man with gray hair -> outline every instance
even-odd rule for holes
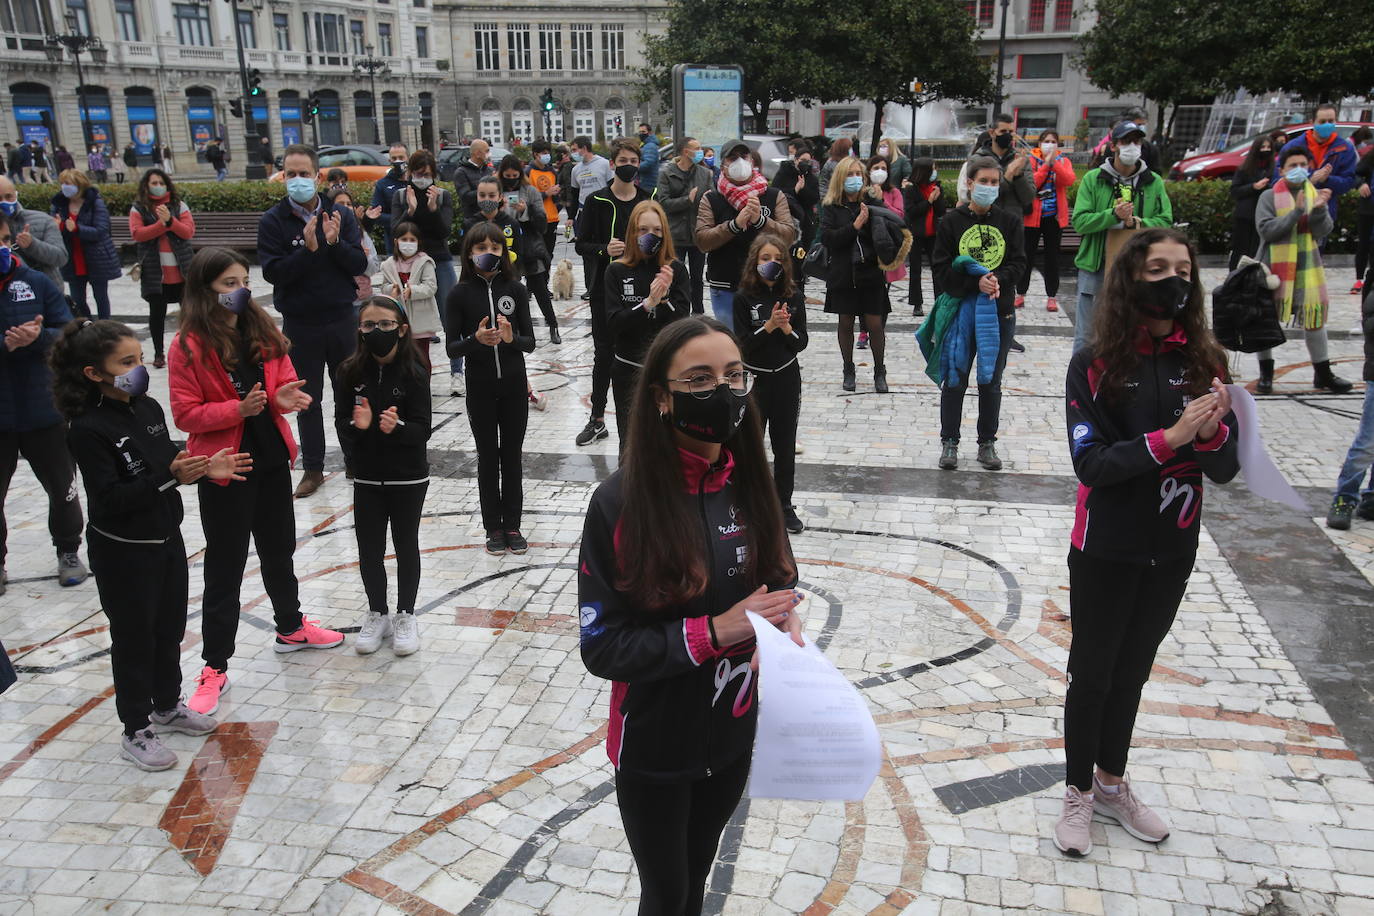
[[[65,288],[60,269],[69,259],[59,224],[47,213],[23,208],[19,201],[16,185],[7,177],[0,177],[0,212],[12,229],[14,250],[27,266],[44,274],[51,280],[59,291]]]

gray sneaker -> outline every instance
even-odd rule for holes
[[[2,596],[6,593],[8,580],[7,571],[2,567],[0,567],[0,596]]]
[[[176,766],[178,759],[176,754],[162,744],[150,727],[129,736],[122,737],[121,746],[121,756],[145,771],[163,771]]]
[[[79,585],[89,577],[89,571],[80,558],[79,552],[63,552],[59,551],[57,555],[58,559],[58,578],[60,586],[69,587]]]
[[[174,709],[166,712],[151,712],[150,720],[157,733],[177,732],[194,736],[202,736],[212,733],[218,726],[218,721],[210,716],[193,711],[184,702],[179,701]]]
[[[938,467],[943,470],[952,470],[958,468],[958,442],[955,440],[944,440],[942,444],[942,449],[941,456],[938,463]]]
[[[1002,469],[1002,462],[995,449],[994,443],[990,442],[979,443],[977,455],[977,460],[984,469],[994,471]]]
[[[406,656],[414,653],[420,648],[418,623],[413,613],[403,613],[397,612],[393,624],[393,651],[396,656]]]

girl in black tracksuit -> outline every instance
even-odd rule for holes
[[[1171,627],[1193,566],[1197,547],[1204,477],[1225,484],[1238,473],[1234,416],[1223,384],[1226,357],[1208,329],[1196,260],[1185,236],[1170,229],[1149,229],[1132,237],[1114,263],[1098,301],[1093,344],[1073,355],[1067,374],[1067,428],[1074,469],[1081,483],[1068,563],[1073,637],[1068,665],[1070,681],[1064,709],[1068,795],[1056,842],[1065,853],[1086,855],[1086,825],[1073,843],[1073,817],[1091,819],[1094,804],[1139,838],[1157,842],[1169,833],[1157,815],[1133,804],[1129,786],[1123,782],[1136,711],[1158,647]]]
[[[631,394],[645,354],[656,335],[667,324],[691,314],[690,275],[685,265],[676,259],[665,212],[657,201],[647,200],[636,205],[627,222],[625,253],[607,266],[604,285],[607,321],[610,331],[614,355],[611,377],[618,437],[622,454],[626,440]]]
[[[776,236],[760,235],[751,246],[734,300],[734,326],[738,334],[746,368],[755,373],[754,400],[771,441],[775,482],[788,532],[799,533],[805,529],[792,504],[795,476],[796,435],[799,421],[802,385],[798,355],[808,344],[804,293],[794,285],[791,274],[793,264],[786,247]]]
[[[351,444],[353,460],[355,532],[358,545],[360,573],[370,607],[359,631],[365,633],[381,624],[371,616],[388,614],[386,574],[383,561],[389,524],[397,563],[397,615],[414,614],[420,572],[419,527],[428,485],[429,472],[426,445],[431,431],[430,381],[419,351],[411,343],[407,314],[393,298],[376,295],[362,304],[357,351],[340,365],[334,384],[335,425],[340,441]],[[358,643],[360,651],[369,648],[365,640]],[[397,654],[406,654],[404,640]]]
[[[208,474],[218,479],[236,476],[251,465],[247,455],[221,452],[212,457],[191,457],[170,440],[166,416],[158,403],[146,394],[148,374],[141,360],[141,344],[129,328],[115,321],[78,319],[66,325],[53,349],[54,396],[70,424],[67,441],[85,484],[89,517],[87,541],[102,608],[110,621],[111,653],[117,712],[124,729],[122,755],[144,769],[167,769],[177,762],[150,730],[204,734],[216,728],[215,719],[189,713],[181,703],[180,646],[187,620],[187,556],[179,528],[184,514],[178,488]]]
[[[932,264],[938,226],[946,210],[942,187],[937,181],[937,172],[934,160],[927,157],[914,159],[911,183],[904,191],[904,219],[913,236],[913,243],[908,257],[909,275],[909,303],[912,307],[914,316],[924,316],[924,301],[921,283],[921,258]],[[933,295],[938,298],[942,291],[941,277],[932,271]]]
[[[748,776],[757,712],[757,689],[750,661],[756,646],[746,607],[800,640],[796,570],[768,470],[759,424],[749,408],[748,376],[731,333],[716,320],[693,315],[664,327],[647,354],[635,394],[624,462],[591,497],[581,543],[578,585],[582,657],[590,673],[613,681],[607,751],[615,769],[616,797],[641,882],[640,915],[683,916],[698,914],[721,833],[740,799]]]
[[[447,347],[450,357],[467,357],[467,396],[468,414],[478,455],[478,480],[483,524],[487,534],[487,552],[524,554],[529,547],[520,530],[523,497],[521,455],[528,418],[528,387],[523,354],[533,351],[535,344],[526,289],[518,280],[507,253],[506,238],[500,227],[489,221],[475,224],[464,236],[461,278],[445,304],[452,336]]]

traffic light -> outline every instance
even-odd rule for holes
[[[623,127],[623,119],[621,116],[617,115],[614,120],[615,120],[615,125],[616,131],[618,135],[622,133]]]
[[[252,68],[248,74],[248,82],[249,86],[248,93],[250,97],[256,98],[262,96],[264,92],[261,86],[262,77],[261,70],[257,68]]]
[[[545,112],[552,112],[556,105],[552,88],[547,88],[541,97],[542,107]]]
[[[307,123],[311,123],[319,113],[320,103],[319,95],[313,94],[309,98],[303,116],[303,120]]]
[[[241,98],[234,98],[229,101],[230,114],[235,118],[243,118],[243,104]]]

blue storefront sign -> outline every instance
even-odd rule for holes
[[[213,107],[193,105],[188,107],[187,114],[193,146],[198,153],[203,151],[210,140],[214,138],[215,132],[215,120]]]
[[[45,113],[48,123],[52,123],[52,109],[48,106],[16,106],[15,111],[22,138],[26,142],[37,141],[42,145],[48,148],[52,148],[52,138],[48,127],[43,124]]]
[[[280,107],[281,130],[283,146],[301,143],[301,107],[297,104],[287,104],[283,103]]]
[[[90,105],[81,110],[82,121],[88,121],[91,141],[96,144],[104,146],[113,146],[112,117],[109,105]]]
[[[138,155],[143,156],[151,155],[154,147],[158,142],[155,107],[149,106],[132,106],[128,106],[128,117],[132,141]]]

